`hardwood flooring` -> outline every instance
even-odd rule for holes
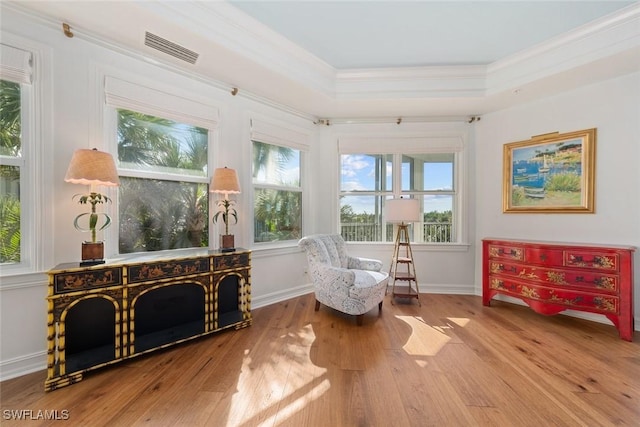
[[[0,383],[2,418],[0,422],[3,426],[60,425],[77,426],[243,426],[590,426],[640,425],[640,335],[636,332],[633,344],[620,340],[615,327],[560,315],[545,317],[521,306],[492,300],[492,307],[482,307],[480,297],[421,294],[421,303],[385,300],[381,317],[376,308],[365,315],[363,327],[356,326],[355,319],[323,306],[315,313],[312,294],[253,310],[254,324],[249,328],[217,334],[85,374],[82,382],[47,393],[43,392],[44,371]],[[11,420],[12,410],[35,419],[46,410],[68,421]]]

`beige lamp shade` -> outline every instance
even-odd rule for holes
[[[403,198],[397,199],[389,199],[385,201],[385,214],[387,222],[396,223],[403,223],[420,222],[420,203],[419,199]]]
[[[93,149],[77,149],[74,153],[65,176],[64,180],[71,183],[89,185],[118,186],[120,183],[115,164],[111,154]]]
[[[240,186],[238,176],[235,170],[225,167],[215,169],[211,182],[210,189],[209,191],[213,193],[220,193],[228,197],[228,194],[240,194]]]

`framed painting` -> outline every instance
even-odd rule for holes
[[[556,133],[540,135],[527,140],[505,144],[503,152],[503,213],[594,213],[594,185],[596,128],[562,134]]]

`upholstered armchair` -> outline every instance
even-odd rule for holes
[[[372,259],[351,256],[347,254],[346,245],[342,237],[337,234],[321,234],[303,237],[297,245],[306,252],[310,276],[314,287],[316,302],[314,310],[318,311],[321,303],[344,313],[356,316],[357,324],[362,325],[363,315],[376,306],[382,311],[382,302],[386,293],[389,278],[387,273],[381,271],[382,265],[381,261]]]

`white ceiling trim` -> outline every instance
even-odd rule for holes
[[[490,64],[487,68],[487,95],[514,89],[537,80],[611,56],[640,46],[640,3],[636,3],[613,14],[566,33],[549,41]],[[640,58],[638,63],[640,67]]]
[[[90,41],[134,57],[145,59],[169,69],[191,76],[221,88],[239,87],[241,96],[264,101],[301,116],[336,117],[386,117],[392,110],[394,115],[415,116],[480,114],[531,100],[541,96],[592,82],[591,77],[610,78],[621,72],[627,73],[640,71],[640,3],[635,3],[612,14],[541,44],[485,66],[442,66],[337,70],[228,3],[220,2],[158,2],[118,2],[119,8],[98,7],[98,15],[87,7],[79,9],[63,2],[38,3],[4,2],[2,7],[12,9],[59,29],[61,16]],[[203,54],[195,66],[187,66],[157,55],[143,45],[143,31],[135,35],[128,20],[120,31],[114,32],[102,24],[120,16],[135,17],[141,14],[145,17],[145,29],[163,28],[162,36],[176,36],[176,42],[191,41],[186,45]],[[526,89],[519,94],[516,102],[511,92],[526,85]],[[387,101],[376,103],[368,102],[373,98]]]
[[[485,95],[486,85],[486,66],[432,66],[428,67],[411,67],[387,69],[358,69],[337,71],[335,98],[342,99],[392,97],[414,98],[433,97],[476,97]]]

